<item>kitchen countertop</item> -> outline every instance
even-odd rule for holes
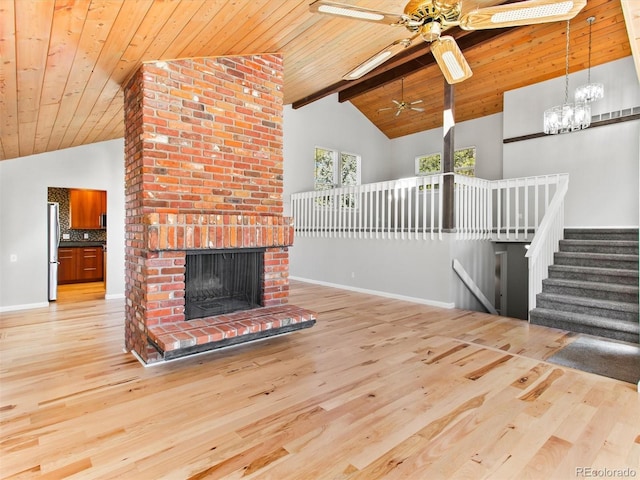
[[[60,248],[81,247],[103,247],[107,244],[105,242],[95,241],[60,241],[59,246]]]

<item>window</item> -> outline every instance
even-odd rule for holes
[[[475,177],[475,166],[476,154],[475,147],[469,147],[462,149],[456,150],[454,153],[454,173],[468,176]]]
[[[361,180],[360,169],[361,157],[356,154],[337,151],[316,146],[315,151],[314,190],[323,190],[346,186],[360,185]],[[343,195],[342,202],[344,206],[351,207],[355,207],[355,200],[352,195]],[[320,197],[316,199],[316,204],[320,206],[330,206],[332,197],[328,196],[326,197]]]
[[[429,175],[433,174],[440,173],[442,169],[441,164],[441,153],[434,153],[432,154],[416,157],[416,175]]]
[[[358,155],[341,152],[340,171],[340,185],[347,186],[358,185],[361,183],[360,176],[360,156]]]
[[[469,147],[454,151],[454,173],[462,175],[475,176],[475,169],[476,151],[475,147]],[[440,152],[419,156],[415,160],[415,167],[416,175],[430,175],[442,172],[441,156]]]
[[[320,148],[315,148],[315,155],[314,186],[315,190],[322,190],[335,187],[335,172],[336,152],[332,150]]]

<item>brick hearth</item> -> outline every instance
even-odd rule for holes
[[[293,242],[292,218],[282,216],[282,58],[278,55],[255,55],[251,56],[190,59],[144,64],[125,87],[126,225],[126,346],[147,363],[237,343],[243,335],[248,340],[314,325],[315,313],[288,305],[288,248]],[[265,248],[261,308],[203,319],[184,321],[186,251],[253,248]]]
[[[304,325],[311,326],[315,318],[315,313],[309,310],[290,305],[280,305],[273,307],[267,307],[183,322],[171,322],[149,327],[149,337],[151,341],[163,354],[163,359],[169,359],[218,348],[229,346],[248,341],[284,333],[299,329]]]

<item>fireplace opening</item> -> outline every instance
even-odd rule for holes
[[[229,313],[236,311],[258,308],[262,306],[262,281],[264,270],[264,249],[235,249],[231,250],[199,251],[187,252],[186,259],[185,288],[185,314],[186,320],[201,318]]]

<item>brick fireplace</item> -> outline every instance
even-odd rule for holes
[[[288,248],[293,242],[292,218],[283,216],[282,101],[282,60],[280,55],[263,55],[188,59],[144,64],[125,87],[126,263],[126,303],[125,346],[147,364],[311,326],[315,323],[315,313],[288,304]],[[190,320],[185,318],[185,268],[188,256],[195,252],[242,251],[256,248],[261,252],[260,307]]]

